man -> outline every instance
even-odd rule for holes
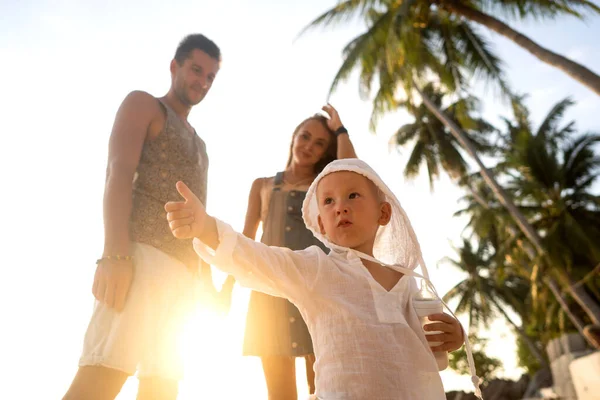
[[[97,303],[86,334],[79,369],[64,400],[113,400],[117,395],[128,377],[138,371],[139,383],[138,400],[153,399],[176,399],[182,372],[182,364],[177,346],[178,338],[194,303],[194,293],[197,288],[199,260],[190,242],[184,243],[173,238],[164,216],[164,202],[179,198],[174,188],[178,180],[185,181],[205,202],[206,196],[208,159],[204,142],[187,121],[191,109],[205,98],[220,68],[221,54],[218,46],[201,34],[192,34],[182,40],[170,65],[171,87],[164,97],[156,98],[142,91],[134,91],[125,98],[117,113],[110,139],[104,202],[105,243],[103,255],[98,261],[92,290]]]

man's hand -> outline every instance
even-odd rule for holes
[[[431,321],[440,321],[426,324],[424,327],[425,332],[437,331],[441,331],[441,333],[426,335],[428,342],[443,342],[440,344],[430,349],[434,352],[438,352],[447,351],[451,352],[457,350],[463,345],[464,339],[462,327],[458,320],[447,314],[443,313],[430,315],[427,318]]]
[[[169,202],[164,205],[167,212],[167,219],[173,235],[179,239],[184,239],[200,237],[203,231],[205,221],[207,216],[205,208],[201,201],[197,197],[183,182],[179,181],[176,185],[178,191],[185,201],[173,202]]]
[[[109,307],[114,309],[119,312],[123,310],[127,296],[133,277],[133,262],[130,260],[104,260],[98,264],[96,269],[92,291],[95,297],[98,301],[103,302]]]

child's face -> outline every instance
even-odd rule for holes
[[[357,250],[372,255],[373,245],[377,231],[379,226],[387,224],[391,217],[391,207],[389,203],[382,201],[379,197],[377,188],[370,180],[359,174],[348,171],[338,171],[330,174],[321,179],[317,188],[317,197],[319,212],[318,220],[321,233],[325,235],[335,244]]]

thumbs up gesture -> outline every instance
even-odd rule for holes
[[[203,232],[205,222],[207,218],[205,207],[193,192],[183,182],[179,181],[176,185],[178,191],[185,201],[169,202],[165,204],[165,209],[167,213],[167,219],[173,235],[179,239],[184,239],[200,237]]]

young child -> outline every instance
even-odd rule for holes
[[[176,238],[194,238],[194,249],[205,261],[234,276],[242,285],[273,295],[287,298],[297,306],[306,322],[312,337],[315,351],[316,397],[321,400],[338,399],[352,400],[377,399],[443,400],[446,396],[432,351],[454,351],[463,343],[462,329],[457,320],[445,314],[430,316],[436,322],[426,325],[425,330],[444,332],[426,337],[412,305],[411,298],[417,289],[413,270],[419,264],[426,270],[416,238],[409,221],[397,199],[374,171],[364,162],[357,159],[344,159],[331,162],[314,180],[307,193],[303,206],[303,220],[314,235],[331,249],[329,254],[315,246],[299,251],[267,246],[251,240],[236,232],[228,225],[207,215],[201,202],[181,181],[177,185],[178,192],[185,198],[185,202],[169,202],[165,206],[171,230]],[[431,349],[427,341],[443,343]]]

